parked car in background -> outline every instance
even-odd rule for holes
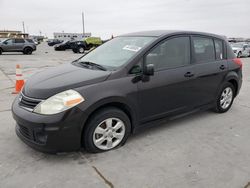
[[[122,146],[130,135],[148,126],[152,126],[202,110],[211,109],[218,113],[224,113],[229,110],[242,85],[242,65],[241,60],[235,57],[231,47],[223,36],[199,32],[179,31],[160,31],[147,31],[127,34],[114,38],[78,59],[70,63],[35,74],[27,80],[22,91],[15,99],[12,106],[12,113],[16,123],[16,133],[23,142],[36,149],[46,152],[61,152],[78,150],[83,147],[90,152],[104,152]]]
[[[51,39],[53,40],[48,40],[47,43],[49,46],[53,46],[57,44],[59,44],[63,42],[63,40],[55,39]]]
[[[4,52],[23,52],[23,54],[28,54],[28,55],[32,54],[32,52],[36,50],[36,44],[30,39],[21,39],[14,38],[16,39],[7,39],[1,42],[0,43],[0,54],[2,54]]]
[[[54,47],[55,50],[58,51],[63,51],[68,49],[72,49],[72,48],[77,41],[65,41],[59,44],[56,44]]]
[[[83,40],[84,41],[79,41],[75,43],[72,45],[72,49],[74,53],[84,53],[84,51],[89,50],[94,47],[100,46],[103,42],[101,39],[102,38],[96,37],[89,37]]]
[[[241,57],[249,57],[250,55],[250,44],[244,43],[231,43],[232,48],[235,55],[240,58]]]

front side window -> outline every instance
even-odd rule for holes
[[[223,44],[222,40],[215,39],[214,41],[216,54],[216,59],[220,60],[224,59],[223,50]]]
[[[13,39],[7,39],[9,40],[5,40],[4,43],[9,45],[12,44],[13,44]]]
[[[215,53],[214,48],[213,39],[204,37],[193,37],[194,53],[195,59],[197,63],[209,62],[215,60]]]
[[[182,37],[178,37],[170,39],[168,39],[157,46],[146,55],[145,60],[146,64],[154,64],[155,70],[159,70],[167,68],[173,68],[183,66],[190,64],[190,42],[189,37],[184,36]]]
[[[79,61],[79,62],[83,61],[92,62],[101,65],[110,70],[114,70],[119,67],[123,65],[131,58],[138,53],[143,48],[148,44],[156,38],[154,37],[139,37],[133,36],[129,37],[123,36],[125,37],[117,37],[105,43],[94,50],[90,52],[77,61]]]

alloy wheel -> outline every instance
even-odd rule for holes
[[[84,48],[79,48],[79,53],[84,53]]]
[[[117,118],[108,118],[101,122],[96,128],[93,135],[93,139],[94,145],[98,148],[102,150],[108,150],[112,149],[121,143],[125,135],[125,125],[123,121]]]
[[[233,98],[233,91],[231,87],[226,87],[221,94],[220,100],[220,104],[221,108],[225,110],[226,109],[231,105]]]

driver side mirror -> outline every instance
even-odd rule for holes
[[[2,43],[6,45],[9,43],[5,41],[5,42]]]
[[[144,74],[150,76],[154,75],[154,65],[153,64],[149,64],[145,66],[144,70]]]

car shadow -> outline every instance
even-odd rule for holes
[[[201,111],[190,114],[173,120],[167,120],[162,123],[152,126],[150,126],[140,130],[134,134],[132,134],[128,140],[128,142],[133,142],[133,140],[139,139],[150,133],[151,134],[156,134],[160,132],[162,132],[177,126],[188,126],[193,120],[198,118],[199,116],[199,119],[207,117],[208,116],[215,115],[217,114],[211,111],[212,110],[208,110],[206,111]]]

